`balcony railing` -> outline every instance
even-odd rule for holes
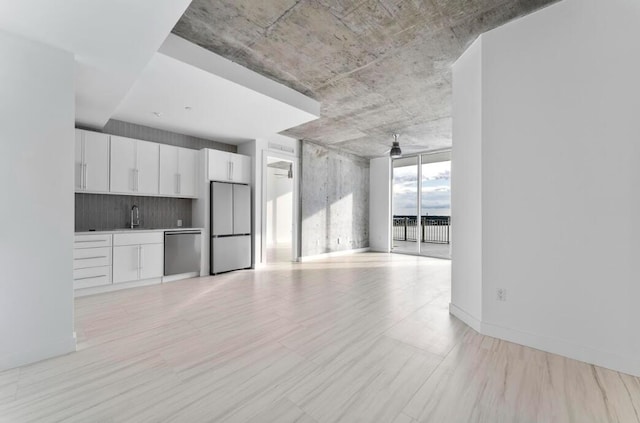
[[[417,241],[419,238],[421,242],[430,243],[449,244],[450,240],[450,217],[446,216],[421,216],[421,225],[418,225],[418,221],[417,216],[393,216],[393,239],[399,241]]]

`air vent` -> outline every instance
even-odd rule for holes
[[[268,145],[268,148],[272,150],[275,150],[282,151],[290,153],[294,153],[294,149],[291,147],[286,146],[270,142]]]

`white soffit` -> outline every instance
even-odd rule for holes
[[[213,139],[234,144],[239,144],[253,139],[266,137],[292,127],[317,119],[320,114],[320,103],[300,93],[219,56],[198,46],[171,34],[146,67],[112,118],[194,136]]]
[[[159,48],[168,34],[190,4],[190,0],[65,0],[61,1],[43,0],[9,0],[0,2],[0,29],[74,53],[76,60],[76,121],[83,125],[101,129],[110,118],[140,73]]]

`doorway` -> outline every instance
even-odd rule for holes
[[[450,259],[451,219],[451,194],[450,175],[451,165],[450,152],[446,151],[408,156],[393,160],[392,193],[392,252],[398,253],[420,255],[431,257]]]
[[[264,235],[265,239],[266,263],[292,262],[294,249],[293,237],[294,233],[294,162],[283,158],[268,156],[266,170],[265,221]]]

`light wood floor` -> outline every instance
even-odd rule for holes
[[[362,254],[301,264],[274,265],[259,271],[246,271],[82,298],[76,301],[78,352],[0,374],[0,422],[257,422],[376,422],[401,423],[424,422],[580,422],[640,422],[640,379],[479,335],[448,314],[450,261],[400,255]]]

